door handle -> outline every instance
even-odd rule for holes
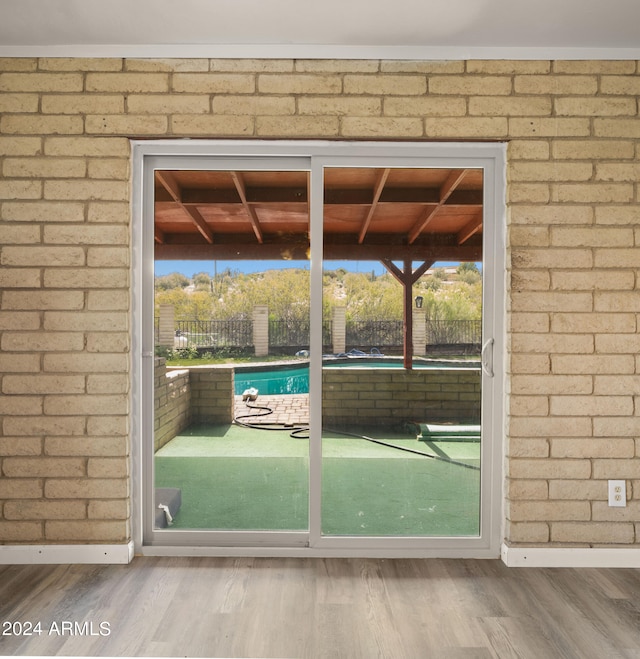
[[[489,377],[494,377],[493,362],[493,355],[494,339],[490,337],[484,344],[482,348],[481,355],[481,363],[482,369],[485,375]]]

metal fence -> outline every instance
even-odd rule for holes
[[[224,347],[245,348],[253,346],[252,320],[239,320],[176,321],[176,345],[181,347],[192,346],[200,348],[213,348]],[[403,343],[403,322],[399,320],[380,320],[378,321],[348,321],[346,325],[346,345],[353,347],[401,347]],[[426,339],[427,345],[451,346],[456,345],[480,345],[481,341],[482,324],[480,320],[426,320]],[[308,322],[298,322],[275,320],[269,320],[269,347],[289,347],[308,348],[310,331]],[[326,320],[323,324],[323,344],[331,347],[331,322]]]

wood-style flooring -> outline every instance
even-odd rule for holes
[[[138,557],[129,566],[0,566],[0,655],[30,655],[323,658],[423,658],[446,659],[474,658],[587,659],[640,658],[640,569],[568,569],[506,568],[500,561],[421,559],[162,558]],[[27,636],[28,624],[39,625],[39,631]]]

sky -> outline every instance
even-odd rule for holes
[[[275,269],[298,268],[309,269],[309,261],[258,260],[248,261],[206,261],[155,261],[155,276],[161,276],[177,272],[192,278],[194,274],[204,272],[211,275],[223,272],[228,268],[232,271],[240,271],[247,274]],[[325,268],[332,270],[343,268],[347,271],[369,273],[374,271],[376,275],[384,274],[387,269],[378,261],[325,261]],[[457,263],[447,262],[438,262],[433,267],[445,267],[449,265],[457,265]]]

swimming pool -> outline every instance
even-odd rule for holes
[[[235,379],[234,394],[240,395],[249,388],[256,388],[261,395],[300,394],[309,392],[309,363],[282,366],[275,366],[245,367],[235,369]],[[399,369],[403,368],[402,358],[377,357],[379,358],[360,357],[343,359],[337,358],[331,358],[324,361],[323,368],[331,369],[356,368],[392,368]],[[414,369],[443,368],[477,368],[479,363],[475,361],[418,360],[413,363]]]

